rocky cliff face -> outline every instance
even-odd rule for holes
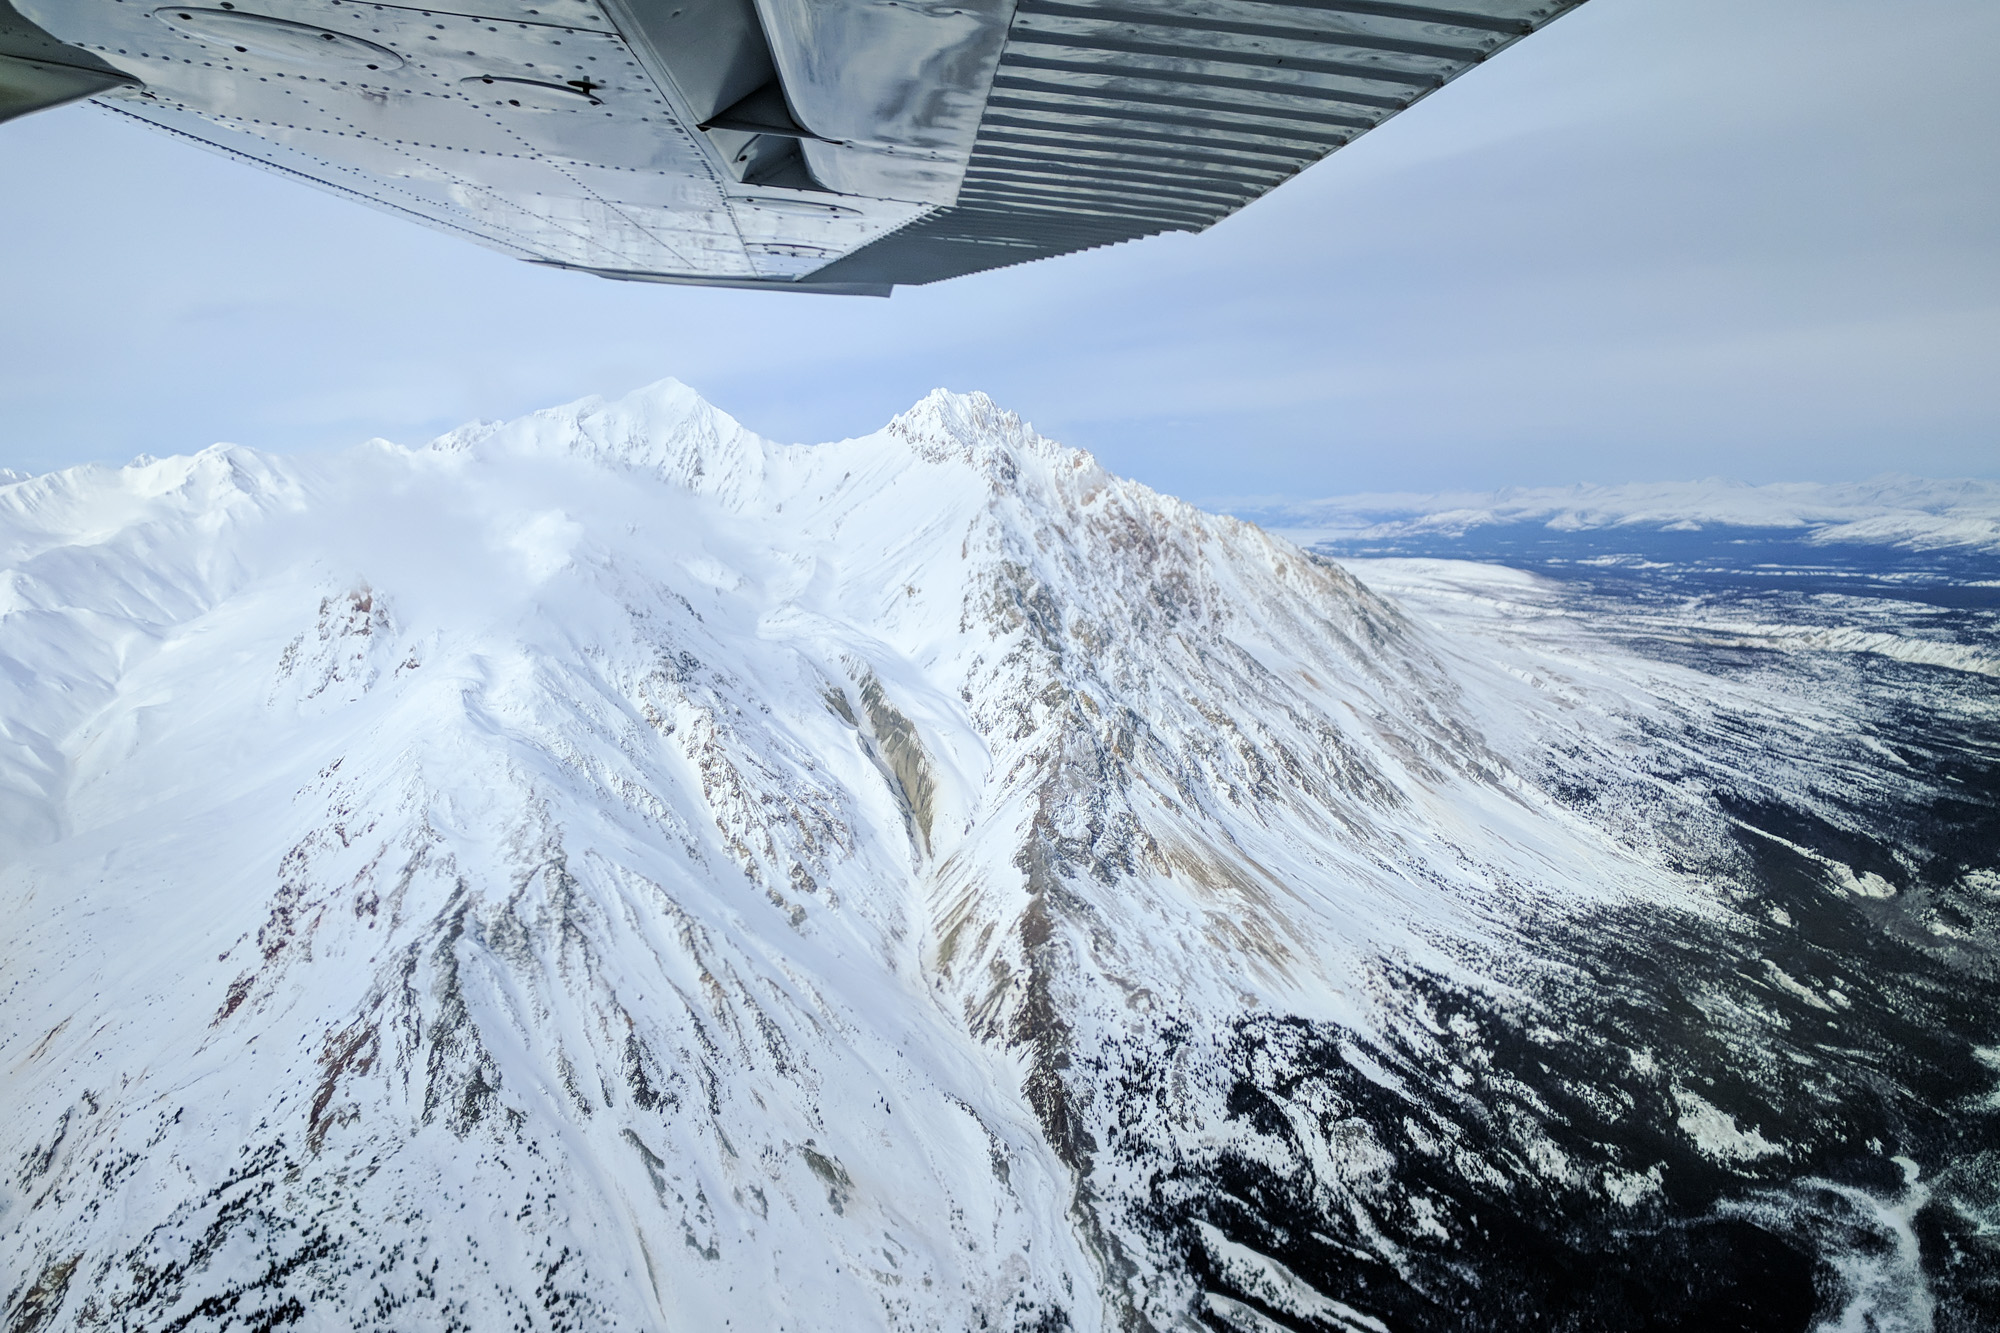
[[[10,1328],[999,1329],[1773,1327],[1847,1315],[1974,1325],[1994,1303],[1994,1144],[1981,1047],[1995,1044],[1991,847],[1949,783],[1992,784],[1993,731],[1966,745],[1956,777],[1891,764],[1787,690],[1639,657],[1586,635],[1442,634],[1319,557],[1114,477],[977,396],[934,395],[873,437],[807,448],[769,444],[674,384],[400,447],[290,460],[235,449],[0,487],[0,721],[6,1163],[0,1217]],[[1942,900],[1968,915],[1954,954],[1932,928]]]

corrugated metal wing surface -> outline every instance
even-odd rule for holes
[[[814,281],[925,283],[1169,231],[1208,227],[1583,0],[1462,0],[1435,6],[1356,0],[1019,0],[959,199],[813,274]]]

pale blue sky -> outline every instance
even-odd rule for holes
[[[1595,0],[1218,227],[867,300],[626,285],[535,268],[203,152],[91,108],[67,108],[0,127],[0,239],[7,317],[0,325],[0,464],[28,470],[193,450],[219,439],[278,450],[339,446],[378,434],[412,444],[465,419],[501,417],[674,374],[760,432],[791,441],[870,431],[935,385],[984,389],[1058,439],[1093,449],[1112,468],[1192,499],[1698,477],[1846,480],[1884,471],[2000,477],[2000,79],[2000,4],[1983,0]]]

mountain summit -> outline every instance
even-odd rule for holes
[[[1919,1188],[1888,1160],[1940,1169],[1935,1087],[1820,1052],[1809,1076],[1786,1059],[1810,1020],[1948,1049],[1967,1097],[1983,1086],[1964,1018],[1865,994],[1840,930],[1895,940],[1898,904],[1986,871],[1869,842],[1855,806],[1762,743],[1800,726],[1796,696],[1577,637],[1529,662],[1444,636],[1324,558],[1113,476],[980,396],[935,393],[871,437],[809,447],[766,442],[670,380],[611,404],[594,399],[406,448],[381,442],[311,459],[232,449],[0,485],[0,872],[7,1163],[0,1208],[10,1329],[1311,1329],[1611,1327],[1640,1309],[1757,1328],[1801,1311],[1972,1309],[1993,1275],[1977,1245],[1955,1286],[1865,1255]],[[1772,962],[1773,913],[1819,923],[1820,962]],[[1933,786],[1908,774],[1878,782],[1881,802],[1922,803]],[[1836,768],[1872,751],[1830,736],[1813,762]],[[1951,969],[1916,943],[1881,969]]]

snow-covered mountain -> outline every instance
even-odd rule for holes
[[[1977,1327],[2000,1308],[1999,1055],[1999,681],[1928,661],[1869,691],[1822,688],[1855,658],[1796,654],[1750,672],[1645,650],[1578,620],[1529,576],[1383,565],[1400,603],[1291,543],[1117,479],[978,396],[934,395],[872,437],[810,447],[767,443],[673,382],[435,440],[303,459],[229,448],[0,486],[0,1005],[7,1173],[0,1190],[9,1333],[49,1329],[1304,1329]]]

